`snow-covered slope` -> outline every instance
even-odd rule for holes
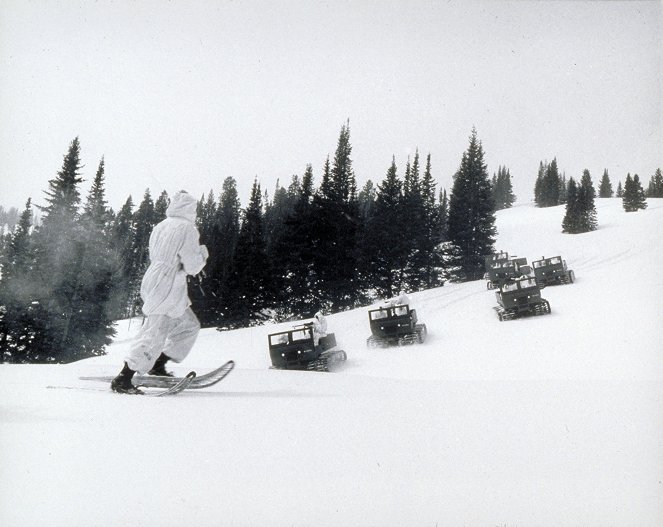
[[[205,391],[187,392],[172,398],[142,398],[112,394],[102,385],[78,380],[79,375],[116,373],[138,324],[123,324],[107,356],[64,366],[0,366],[0,524],[11,526],[305,526],[609,526],[657,526],[663,524],[663,320],[663,200],[649,200],[648,210],[625,214],[619,200],[597,200],[599,231],[572,236],[559,233],[564,208],[537,209],[526,204],[498,213],[498,249],[530,259],[561,254],[576,273],[576,284],[544,288],[552,315],[499,323],[492,308],[496,298],[483,281],[454,285],[409,295],[430,334],[426,344],[385,350],[367,349],[367,308],[329,316],[329,324],[349,361],[333,373],[271,371],[265,336],[279,327],[269,326],[229,332],[203,331],[190,357],[176,371],[206,370],[232,357],[238,366],[224,382]]]

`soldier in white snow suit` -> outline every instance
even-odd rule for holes
[[[398,295],[385,301],[385,304],[390,307],[393,307],[399,305],[409,305],[410,301],[408,297],[405,292],[406,291],[401,290]]]
[[[135,372],[159,375],[171,375],[164,369],[168,359],[179,363],[187,356],[195,342],[200,329],[200,323],[190,307],[191,303],[187,291],[187,275],[196,275],[204,268],[208,255],[207,247],[199,244],[199,233],[195,225],[197,201],[189,194],[182,190],[174,195],[166,213],[167,218],[154,227],[149,242],[150,264],[142,280],[140,293],[143,301],[143,312],[146,317],[130,349],[122,371],[111,383],[111,389],[121,393],[143,393],[132,385],[131,380]]]
[[[318,345],[320,337],[326,336],[327,332],[327,323],[326,319],[320,311],[317,311],[312,322],[313,328],[314,345]]]

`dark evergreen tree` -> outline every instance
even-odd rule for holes
[[[418,251],[421,256],[420,279],[420,286],[427,289],[445,284],[443,280],[447,277],[444,267],[443,253],[440,245],[442,241],[440,222],[440,210],[436,201],[436,183],[432,175],[431,166],[431,157],[430,152],[427,157],[425,170],[421,185],[421,193],[423,201],[424,222],[423,228],[418,237]]]
[[[568,186],[565,173],[563,173],[559,180],[559,193],[558,198],[559,204],[565,204],[567,201],[567,190]]]
[[[262,319],[261,312],[266,308],[272,307],[272,300],[269,296],[270,287],[268,282],[271,275],[267,259],[263,226],[262,196],[260,186],[256,179],[253,185],[249,202],[245,211],[237,242],[235,257],[235,264],[231,280],[231,288],[234,298],[231,299],[231,310],[233,318],[240,324],[253,324]]]
[[[314,214],[312,219],[314,240],[313,265],[318,285],[317,290],[320,300],[320,308],[331,310],[345,309],[356,304],[359,288],[356,272],[357,268],[357,238],[359,226],[355,176],[352,166],[349,124],[345,124],[341,130],[333,162],[330,169],[328,160],[325,166],[322,185],[313,200]]]
[[[439,234],[441,242],[446,242],[449,240],[448,235],[448,225],[449,205],[446,188],[440,192],[439,203]]]
[[[500,210],[510,208],[515,201],[516,197],[513,192],[510,172],[508,168],[500,166],[496,175],[494,174],[492,182],[492,189],[493,199],[495,203],[495,210]]]
[[[544,167],[544,171],[540,181],[537,205],[540,207],[546,207],[555,206],[560,203],[560,177],[555,157],[551,163],[542,165]]]
[[[113,253],[113,260],[115,264],[113,281],[116,286],[110,302],[110,309],[114,318],[123,318],[131,315],[133,294],[131,287],[133,264],[132,250],[135,233],[135,226],[133,220],[133,212],[134,204],[130,195],[123,206],[115,217],[111,225],[110,234]]]
[[[276,300],[279,306],[277,317],[281,320],[312,316],[319,309],[321,300],[319,280],[314,265],[314,255],[318,249],[316,239],[313,199],[313,172],[310,163],[306,168],[293,210],[285,222],[281,243],[275,246],[271,254],[275,290],[277,291]]]
[[[639,175],[635,174],[632,179],[629,172],[626,179],[623,192],[623,207],[626,212],[631,212],[646,209],[647,205],[645,193],[639,179]]]
[[[33,279],[34,255],[31,238],[32,218],[31,199],[28,199],[24,210],[19,219],[12,233],[8,234],[6,244],[3,248],[2,261],[2,272],[0,276],[0,362],[22,362],[26,361],[35,337],[35,327],[40,322],[33,319],[30,307],[36,298],[32,283]]]
[[[537,206],[541,206],[542,192],[543,180],[546,170],[547,163],[544,165],[543,161],[540,161],[537,177],[535,181],[534,194],[534,199]]]
[[[449,205],[449,239],[459,250],[462,259],[461,272],[465,279],[470,280],[482,278],[484,271],[484,256],[493,253],[496,231],[494,209],[490,181],[484,161],[484,154],[482,146],[478,140],[476,130],[472,129],[468,150],[463,154],[460,166],[454,177],[454,182]]]
[[[646,196],[650,198],[658,198],[663,197],[663,175],[660,168],[658,168],[655,173],[650,179],[647,191]]]
[[[581,232],[581,215],[580,204],[578,198],[578,188],[574,179],[570,177],[567,188],[567,195],[566,210],[562,225],[562,231],[566,233],[573,234]]]
[[[374,213],[368,220],[361,243],[361,268],[366,278],[366,286],[376,291],[377,295],[384,298],[390,296],[399,288],[402,283],[408,255],[408,246],[407,241],[403,235],[403,225],[404,221],[403,182],[398,178],[395,158],[392,162],[387,172],[384,180],[378,184]]]
[[[605,169],[600,183],[599,190],[599,198],[609,198],[613,197],[613,193],[612,184],[611,184],[607,169]]]
[[[155,225],[166,219],[167,215],[166,214],[170,201],[167,191],[163,190],[157,199],[154,204],[154,216],[153,221]]]
[[[623,189],[621,181],[619,181],[616,193],[616,197],[621,198],[623,197]]]
[[[151,195],[150,190],[146,189],[142,201],[133,216],[132,221],[134,228],[132,242],[129,255],[128,270],[130,294],[130,315],[132,316],[139,312],[142,305],[142,301],[140,297],[140,287],[142,278],[146,271],[149,264],[149,239],[153,228],[156,223],[156,219],[154,205]]]
[[[110,218],[110,214],[105,197],[105,190],[104,186],[105,178],[105,164],[103,156],[100,161],[98,169],[94,179],[85,204],[84,209],[83,217],[92,222],[99,230],[106,231]]]
[[[78,186],[81,182],[80,145],[77,137],[71,143],[61,169],[49,184],[43,222],[34,237],[35,261],[32,285],[34,299],[24,312],[29,317],[36,318],[35,338],[30,347],[27,360],[40,362],[45,361],[67,362],[102,353],[113,332],[112,324],[104,314],[111,286],[110,274],[103,271],[108,262],[101,262],[95,248],[89,246],[91,236],[97,236],[97,229],[91,226],[102,222],[98,217],[86,223],[79,217],[80,195]],[[103,190],[93,185],[92,197],[88,202],[88,208],[92,212],[95,203],[103,199]]]
[[[580,219],[579,232],[589,232],[597,229],[597,215],[594,201],[595,197],[595,192],[589,170],[585,169],[583,173],[578,191],[578,195],[577,199],[580,212]]]
[[[377,191],[372,181],[368,180],[358,195],[358,210],[361,223],[363,224],[373,215],[376,199]]]
[[[239,234],[241,218],[241,206],[238,194],[236,180],[228,176],[223,183],[209,240],[202,239],[202,243],[208,247],[209,255],[206,267],[207,278],[204,282],[206,292],[206,305],[203,312],[199,316],[203,325],[224,325],[233,318],[233,312],[234,294],[231,290],[230,282],[235,263],[235,255]]]
[[[403,203],[403,218],[401,227],[407,252],[405,272],[401,283],[397,284],[398,289],[405,289],[416,292],[422,288],[422,275],[426,266],[427,255],[422,250],[426,244],[423,238],[427,236],[427,220],[421,181],[420,180],[420,168],[419,153],[416,149],[412,165],[408,162],[404,184]],[[394,290],[394,294],[399,292]]]

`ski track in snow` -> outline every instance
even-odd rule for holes
[[[367,349],[369,307],[328,316],[329,328],[349,357],[334,373],[271,371],[266,336],[293,323],[222,332],[203,330],[189,359],[172,368],[179,375],[194,369],[202,374],[231,358],[237,368],[218,385],[163,399],[116,395],[102,385],[78,380],[79,375],[109,375],[118,371],[140,320],[118,323],[118,334],[107,355],[67,365],[0,365],[0,525],[17,526],[284,526],[610,526],[663,526],[663,284],[660,267],[663,256],[663,200],[649,200],[648,210],[627,214],[621,210],[621,200],[597,200],[599,230],[574,237],[560,233],[564,207],[538,209],[526,203],[497,213],[498,249],[532,260],[561,254],[576,275],[575,284],[546,287],[541,294],[551,303],[551,315],[500,322],[494,311],[496,293],[481,280],[408,295],[429,333],[425,344],[385,349]]]

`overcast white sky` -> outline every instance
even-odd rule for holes
[[[57,174],[71,139],[80,137],[85,196],[103,154],[106,164],[106,188],[110,204],[117,210],[131,193],[137,204],[148,186],[154,195],[186,189],[197,195],[220,189],[224,177],[235,177],[244,206],[255,176],[272,196],[277,177],[285,185],[311,162],[317,187],[326,155],[333,156],[341,126],[349,119],[354,165],[359,187],[368,179],[381,182],[394,154],[401,176],[408,157],[417,147],[423,157],[430,152],[437,186],[449,188],[474,125],[483,144],[491,176],[501,163],[510,169],[519,198],[529,202],[540,160],[556,159],[567,176],[579,177],[588,167],[596,185],[606,167],[615,185],[631,171],[646,181],[663,162],[663,10],[661,2],[556,2],[312,1],[52,1],[0,0],[0,205],[22,207],[29,196],[42,205],[47,182]]]

